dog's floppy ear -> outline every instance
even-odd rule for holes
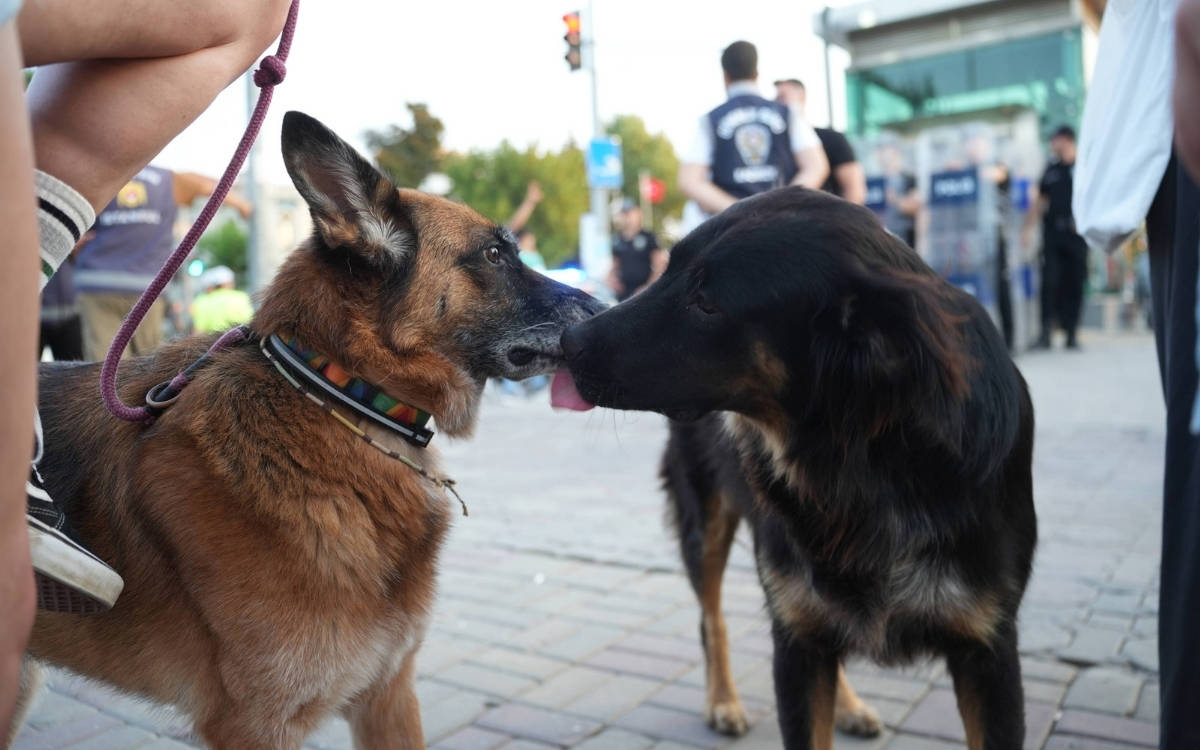
[[[357,250],[378,258],[406,259],[415,246],[413,231],[394,186],[351,147],[316,119],[294,110],[284,115],[282,134],[282,150],[286,168],[295,186],[309,206],[315,230],[328,247]]]
[[[853,275],[852,287],[842,295],[837,316],[843,335],[847,336],[855,381],[871,385],[873,402],[883,405],[884,412],[873,416],[879,426],[906,411],[914,413],[927,430],[949,447],[957,448],[962,442],[962,403],[968,394],[970,359],[965,350],[961,326],[965,318],[951,310],[949,298],[937,279],[890,269],[861,269]]]

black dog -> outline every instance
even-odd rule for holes
[[[665,275],[642,295],[565,331],[562,344],[574,382],[557,383],[560,402],[657,411],[677,420],[704,420],[674,428],[663,470],[683,529],[684,556],[698,592],[716,588],[739,513],[753,524],[757,563],[773,623],[775,687],[786,748],[830,748],[839,659],[862,652],[883,663],[899,663],[927,653],[946,656],[971,749],[1020,748],[1025,732],[1015,616],[1030,573],[1036,533],[1031,474],[1033,415],[1027,389],[988,315],[971,296],[947,284],[865,209],[818,192],[789,187],[746,199],[705,223],[676,246]],[[719,471],[727,470],[735,447],[748,498],[726,497]],[[723,658],[723,638],[705,645],[710,666]],[[709,642],[716,625],[705,622],[701,631]]]

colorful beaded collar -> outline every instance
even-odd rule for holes
[[[429,413],[392,397],[376,386],[360,378],[351,376],[343,368],[323,354],[304,348],[294,337],[284,340],[276,334],[272,334],[263,341],[264,351],[268,350],[294,374],[306,381],[338,404],[372,420],[398,434],[408,442],[418,447],[426,447],[435,433],[426,427],[431,417]]]

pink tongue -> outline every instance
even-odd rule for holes
[[[560,368],[554,374],[550,390],[552,407],[577,411],[585,411],[595,408],[593,404],[587,401],[580,395],[570,371],[564,368]]]

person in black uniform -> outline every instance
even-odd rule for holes
[[[820,189],[855,203],[866,204],[866,182],[864,172],[849,142],[843,134],[831,128],[814,127],[828,161],[830,173]],[[806,114],[806,89],[803,83],[795,78],[775,80],[776,100],[792,108],[803,118]]]
[[[681,159],[678,187],[706,215],[716,214],[738,200],[777,187],[796,184],[819,190],[829,174],[828,161],[816,134],[803,118],[785,105],[764,98],[757,91],[757,50],[750,42],[736,41],[723,51],[721,58],[728,100],[701,117],[692,143]]]
[[[1087,243],[1077,232],[1072,213],[1073,176],[1076,153],[1076,139],[1074,130],[1065,124],[1055,131],[1049,141],[1054,160],[1047,168],[1039,184],[1039,196],[1036,206],[1030,211],[1025,224],[1025,243],[1029,244],[1033,225],[1041,218],[1043,239],[1042,245],[1041,332],[1033,347],[1049,350],[1055,321],[1067,332],[1067,349],[1078,349],[1077,330],[1081,311],[1087,268]]]
[[[659,245],[653,233],[642,229],[642,211],[637,201],[627,198],[622,201],[618,222],[618,232],[613,239],[613,263],[609,276],[609,284],[620,302],[627,299],[648,286],[661,275],[666,266],[666,252]]]

